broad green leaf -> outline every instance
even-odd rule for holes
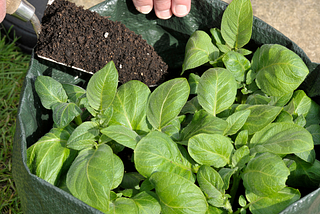
[[[235,79],[231,72],[226,69],[222,68],[211,68],[204,72],[200,79],[198,87],[198,101],[201,106],[209,113],[215,115],[227,109],[234,103],[237,91],[237,84]]]
[[[225,53],[229,53],[227,52],[231,51],[231,47],[230,46],[225,44],[225,45],[218,43],[216,45],[220,52]],[[218,63],[220,60],[222,63],[222,59],[220,58],[218,58],[214,61],[210,61],[210,64],[213,65],[215,64],[213,63]]]
[[[251,38],[253,21],[253,15],[252,8],[250,0],[233,0],[226,9],[222,16],[221,29],[221,33],[223,38],[230,47],[235,48],[240,48],[247,44]]]
[[[270,100],[269,105],[277,106],[281,106],[282,107],[286,105],[290,100],[292,97],[293,93],[292,92],[287,94],[286,94],[279,97],[271,96],[271,102]]]
[[[222,208],[218,208],[210,205],[209,204],[207,212],[204,214],[228,214],[228,211]]]
[[[152,192],[146,192],[144,191],[136,195],[132,198],[134,202],[135,202],[137,206],[139,211],[138,213],[141,214],[160,214],[161,210],[161,207],[159,203],[156,199],[156,198],[152,196]]]
[[[248,147],[248,146],[245,145],[243,146],[235,151],[235,152],[232,156],[232,166],[234,167],[238,167],[240,171],[243,167],[244,167],[247,162],[251,159],[250,155],[250,151]]]
[[[251,110],[250,114],[242,128],[242,130],[248,130],[248,134],[250,135],[260,130],[272,122],[278,115],[281,111],[282,107],[263,105],[255,105],[241,104],[243,105],[239,105],[236,109],[236,112],[244,110]]]
[[[147,112],[147,118],[151,125],[156,129],[160,130],[171,122],[178,115],[185,104],[189,96],[190,89],[187,80],[184,78],[177,78],[168,81],[162,84],[155,89],[151,94],[148,101]]]
[[[298,125],[302,127],[304,127],[306,124],[306,120],[304,116],[303,115],[299,115],[293,122]]]
[[[99,134],[99,129],[97,123],[89,121],[85,122],[84,122],[75,129],[71,135],[67,143],[67,147],[70,148],[77,150],[80,150],[91,147],[96,144],[96,138]]]
[[[142,182],[140,187],[140,191],[149,191],[154,189],[154,186],[153,185],[148,178],[146,179]]]
[[[305,117],[306,121],[306,127],[307,127],[313,124],[319,124],[320,122],[320,116],[319,111],[320,113],[320,107],[316,102],[312,100],[311,103],[311,105],[307,114]]]
[[[253,52],[252,51],[242,48],[238,49],[237,48],[237,53],[239,53],[244,56],[249,55]]]
[[[86,90],[76,85],[70,84],[62,84],[63,87],[67,95],[69,100],[74,103],[78,103],[79,99],[80,98],[86,94]]]
[[[316,154],[314,149],[311,150],[302,152],[298,152],[294,153],[296,156],[305,161],[310,163],[314,163],[314,162],[316,158]]]
[[[99,113],[99,111],[97,111],[93,108],[90,105],[87,97],[83,97],[80,101],[79,103],[79,107],[81,108],[85,108],[87,112],[88,111],[93,117],[96,117]]]
[[[197,174],[197,180],[200,188],[205,194],[209,204],[213,206],[220,207],[224,207],[226,198],[224,197],[224,193],[225,189],[223,189],[224,185],[224,183],[218,172],[211,167],[210,166],[202,165],[199,169],[198,173]]]
[[[159,198],[159,201],[162,209],[161,210],[162,213],[171,214],[202,214],[206,213],[207,208],[207,204],[206,199],[199,187],[189,180],[185,178],[174,173],[164,172],[154,172],[150,178],[151,183],[155,186],[156,193]]]
[[[311,134],[313,139],[314,145],[320,145],[320,125],[316,124],[312,124],[314,125],[311,125],[307,127],[306,126],[306,130],[308,130]]]
[[[112,139],[107,136],[103,134],[99,137],[98,142],[99,144],[106,143],[108,143],[112,141]]]
[[[309,151],[313,149],[313,142],[312,135],[305,129],[296,124],[283,122],[273,123],[268,125],[260,131],[256,132],[253,136],[250,142],[251,153],[258,152],[268,152],[276,154],[287,154],[299,152]]]
[[[190,94],[197,94],[197,90],[200,78],[200,76],[196,74],[192,73],[190,73],[189,76],[188,81],[190,88]]]
[[[125,189],[121,190],[118,190],[118,194],[120,195],[121,193],[121,196],[130,198],[139,193],[140,192],[136,189]]]
[[[217,43],[216,45],[221,52],[224,53],[229,53],[227,52],[231,51],[231,47],[225,44],[223,44]]]
[[[221,168],[218,173],[219,173],[224,182],[224,184],[223,188],[227,190],[228,189],[229,189],[230,180],[232,176],[232,175],[236,173],[238,169],[237,167],[233,168]]]
[[[111,188],[112,189],[114,189],[118,187],[121,183],[123,179],[124,173],[124,165],[121,159],[115,154],[113,154],[113,162],[114,166],[113,167],[113,182]]]
[[[288,111],[282,110],[279,115],[278,115],[274,121],[275,122],[282,122],[293,123],[293,119],[292,115],[287,112]]]
[[[107,142],[106,143],[106,144],[110,146],[115,154],[117,154],[122,151],[124,150],[125,146],[122,145],[118,143],[107,137],[105,137],[111,140]],[[102,144],[106,142],[100,142],[100,144]],[[101,135],[104,136],[106,135]]]
[[[224,135],[231,135],[235,134],[242,128],[250,114],[250,110],[242,110],[244,111],[240,111],[236,112],[228,117],[226,120],[228,124],[227,128],[224,132]]]
[[[186,70],[198,67],[210,61],[212,61],[219,57],[219,52],[218,48],[214,46],[209,35],[206,32],[198,30],[193,33],[190,37],[186,45],[184,61],[182,67],[182,75]]]
[[[239,104],[235,103],[233,104],[227,109],[216,115],[218,117],[224,120],[228,119],[226,118],[228,117],[234,113],[236,108]]]
[[[137,186],[139,186],[140,182],[144,180],[145,178],[143,176],[136,172],[128,172],[124,174],[123,179],[120,185],[122,188],[127,189],[132,189],[136,187]]]
[[[185,104],[180,113],[181,114],[194,114],[198,111],[202,109],[202,108],[199,103],[198,100],[197,96],[194,97]]]
[[[286,187],[281,190],[271,195],[267,196],[259,196],[251,192],[246,191],[246,196],[249,202],[251,202],[249,207],[250,211],[254,214],[264,214],[279,213],[287,207],[296,201],[300,199],[300,194],[299,190],[288,187]]]
[[[115,184],[121,182],[122,178],[118,176],[118,174],[123,174],[124,170],[122,161],[119,165],[119,159],[115,158],[111,148],[107,144],[102,144],[95,148],[91,148],[80,151],[77,158],[75,159],[70,168],[67,175],[67,186],[70,191],[73,195],[87,204],[103,212],[109,211],[110,190],[115,187]]]
[[[139,141],[141,138],[136,132],[124,126],[120,125],[111,125],[106,128],[102,129],[101,132],[113,140],[120,144],[130,148],[133,149],[135,149],[136,145]]]
[[[181,141],[185,143],[182,144],[187,144],[187,141],[192,137],[196,135],[201,133],[214,134],[223,134],[227,127],[228,123],[224,120],[214,116],[208,113],[204,110],[200,110],[195,113],[193,117],[191,122],[182,130],[181,135]]]
[[[105,65],[102,69],[95,73],[90,79],[88,83],[87,90],[87,97],[90,105],[93,109],[98,110],[103,110],[108,108],[111,104],[115,96],[118,84],[118,73],[115,66],[113,61],[110,61],[109,63]]]
[[[139,133],[142,131],[147,132],[149,129],[147,124],[146,117],[147,101],[150,94],[150,90],[148,86],[141,82],[136,80],[132,80],[124,84],[119,87],[114,100],[112,104],[114,110],[112,120],[111,118],[110,124],[122,125]]]
[[[240,206],[242,207],[246,206],[247,202],[247,201],[243,195],[240,195],[239,200],[238,201]]]
[[[163,133],[156,131],[152,131],[147,135],[140,140],[136,147],[134,151],[134,160],[135,166],[138,172],[142,175],[148,178],[156,171],[163,171],[175,173],[180,175],[194,182],[194,176],[191,169],[191,165],[187,159],[182,155],[177,145],[170,137]]]
[[[319,187],[320,179],[320,162],[316,159],[313,164],[311,163],[306,162],[296,156],[291,156],[290,159],[294,160],[294,161],[290,167],[290,174],[287,181],[287,184],[293,187],[300,188],[317,188]]]
[[[222,167],[230,163],[230,158],[233,151],[233,147],[232,143],[230,139],[222,135],[218,134],[198,134],[189,139],[188,146],[188,151],[190,155],[197,163],[210,166],[213,166],[217,168]]]
[[[52,184],[55,185],[60,174],[60,170],[62,169],[64,163],[70,156],[74,156],[73,152],[70,149],[66,148],[66,143],[70,135],[66,130],[61,129],[53,128],[50,132],[41,137],[37,142],[27,149],[27,164],[30,171],[32,173]]]
[[[212,195],[213,198],[214,196],[211,192],[210,194],[210,190],[213,186],[217,191],[222,192],[224,192],[224,183],[219,173],[213,168],[209,166],[203,165],[199,168],[199,169],[197,173],[197,180],[199,184],[201,189],[209,196]]]
[[[140,214],[139,211],[139,210],[136,204],[133,199],[122,197],[121,198],[117,198],[114,202],[110,203],[110,210],[105,214]]]
[[[233,75],[238,82],[244,82],[245,80],[245,76],[246,72],[250,69],[251,65],[249,60],[241,54],[233,51],[228,51],[230,52],[226,53],[222,59],[225,66]]]
[[[53,120],[57,127],[62,128],[66,127],[68,125],[73,121],[75,117],[79,116],[82,112],[82,110],[74,103],[57,103],[52,106],[53,112]]]
[[[40,98],[42,105],[47,109],[51,109],[52,106],[57,103],[64,102],[62,103],[67,102],[68,97],[61,83],[48,76],[38,76],[36,80],[35,81],[35,89],[37,93]]]
[[[235,140],[235,145],[236,149],[238,149],[243,146],[246,145],[247,145],[249,136],[248,135],[248,130],[244,130],[240,131],[237,135],[237,136]]]
[[[246,75],[246,83],[247,85],[251,85],[253,82],[255,85],[254,79],[255,81],[256,75],[256,73],[251,70],[249,70]],[[259,48],[256,50],[259,51]]]
[[[242,174],[243,183],[246,190],[260,196],[266,196],[271,195],[277,192],[286,187],[285,183],[290,173],[289,169],[287,167],[280,157],[274,154],[266,152],[261,154],[250,160],[247,166]]]
[[[97,120],[98,118],[97,122],[103,127],[107,127],[108,126],[111,119],[113,115],[113,106],[111,105],[110,107],[104,110],[100,111],[100,114],[97,115]]]
[[[118,198],[122,196],[118,196],[118,194],[113,191],[110,191],[110,201],[112,201],[112,202],[116,200]]]
[[[261,92],[260,90],[257,94],[257,92],[252,94],[247,97],[246,104],[255,105],[268,105],[271,101],[271,97],[269,97],[264,94],[259,93]]]
[[[71,124],[63,128],[65,130],[71,135],[72,133],[75,129]]]
[[[220,44],[225,45],[225,42],[221,34],[221,30],[217,28],[212,28],[211,27],[210,32],[212,36],[212,39],[214,44]],[[230,48],[229,50],[231,50]]]
[[[191,162],[193,172],[196,173],[197,173],[198,169],[199,169],[200,165],[199,165],[193,160],[188,152],[186,147],[180,144],[177,144],[180,151],[183,156],[190,164]]]
[[[305,117],[306,121],[306,125],[307,127],[313,124],[319,124],[320,122],[320,113],[319,115],[320,110],[320,106],[307,96],[304,91],[300,90],[296,91],[295,91],[290,102],[285,108],[289,113],[299,116],[301,115]]]
[[[309,72],[308,68],[302,60],[297,54],[283,46],[276,44],[272,45],[268,44],[264,45],[254,54],[252,62],[252,70],[257,74],[256,79],[257,86],[264,92],[269,95],[274,96],[281,96],[293,92],[303,81]]]
[[[242,90],[241,88],[241,93],[245,95],[249,95],[253,93],[256,93],[261,91],[258,87],[255,82],[253,82],[251,83],[246,85],[242,85],[244,86]],[[249,74],[251,70],[246,73]],[[248,74],[247,77],[248,79]],[[247,78],[246,80],[248,80]],[[263,93],[262,91],[261,93]]]
[[[298,90],[293,93],[293,94],[291,102],[290,102],[286,108],[287,110],[288,108],[289,113],[299,115],[307,116],[308,113],[311,106],[311,104],[312,100],[306,95],[304,91],[300,90]]]
[[[161,133],[162,132],[168,135],[169,136],[175,141],[179,140],[180,132],[179,134],[181,127],[180,118],[178,117],[173,120],[166,126],[161,129]],[[182,116],[185,117],[185,115]]]

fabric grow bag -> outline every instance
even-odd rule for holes
[[[43,108],[34,88],[34,82],[38,75],[45,75],[50,76],[62,83],[70,83],[84,86],[90,77],[90,75],[46,61],[39,59],[33,55],[28,73],[27,73],[22,90],[18,112],[15,137],[13,148],[13,175],[21,201],[23,212],[35,214],[39,213],[79,213],[96,214],[101,212],[89,206],[66,192],[31,174],[26,164],[26,150],[30,146],[51,129],[52,121],[50,111]],[[192,8],[190,14],[182,18],[173,17],[168,20],[158,20],[154,14],[144,15],[137,12],[134,7],[131,0],[108,0],[90,9],[102,15],[112,17],[109,19],[120,21],[125,24],[128,28],[143,36],[149,44],[153,45],[158,54],[167,62],[172,72],[181,72],[181,66],[183,61],[186,42],[191,34],[195,31],[200,29],[208,32],[210,28],[216,27],[220,28],[221,18],[227,4],[218,0],[198,0],[192,2]],[[319,74],[320,70],[320,64],[313,63],[299,47],[282,34],[258,18],[254,18],[252,38],[250,42],[245,48],[249,49],[253,51],[263,44],[280,44],[290,49],[296,53],[304,60],[310,71],[309,75],[301,87],[312,98],[319,103],[320,88],[319,84],[320,80]],[[290,206],[281,213],[286,214],[301,213],[302,211],[312,213],[320,213],[320,189],[318,189]]]

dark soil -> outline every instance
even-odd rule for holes
[[[124,83],[130,80],[139,80],[150,86],[161,83],[167,73],[168,66],[154,50],[155,49],[138,35],[126,28],[124,24],[112,21],[107,18],[89,10],[84,10],[83,7],[78,7],[73,3],[63,0],[55,0],[53,4],[47,7],[42,18],[42,30],[34,52],[38,55],[43,56],[68,65],[80,68],[92,73],[97,72],[112,60],[114,62],[119,74],[119,82]]]

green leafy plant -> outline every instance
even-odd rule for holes
[[[118,87],[118,75],[113,62],[109,62],[105,67],[92,76],[85,90],[75,85],[62,84],[50,77],[40,76],[35,80],[35,88],[44,107],[52,110],[54,124],[52,130],[27,149],[28,165],[31,172],[66,191],[93,207],[105,213],[165,213],[205,214],[218,213],[245,213],[248,208],[253,213],[278,213],[301,197],[299,187],[316,188],[320,181],[320,168],[319,161],[315,159],[314,145],[319,144],[320,122],[319,106],[302,91],[297,89],[308,73],[308,69],[300,58],[293,52],[280,45],[264,45],[255,52],[251,60],[246,57],[252,52],[243,48],[250,40],[252,28],[252,8],[249,0],[234,0],[228,7],[223,15],[221,29],[210,29],[211,36],[204,31],[196,31],[190,38],[187,44],[183,72],[203,65],[211,67],[201,74],[191,73],[188,80],[181,77],[164,82],[152,91],[143,83],[133,80]]]

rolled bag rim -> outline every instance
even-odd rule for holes
[[[29,69],[25,78],[20,97],[16,124],[16,128],[13,145],[13,155],[12,159],[13,163],[12,169],[13,175],[21,202],[21,207],[24,213],[89,213],[103,213],[98,210],[88,205],[57,187],[30,173],[26,163],[27,138],[37,136],[36,132],[26,137],[27,128],[33,125],[37,125],[37,129],[44,126],[50,126],[49,122],[45,124],[38,124],[37,119],[40,116],[35,112],[29,110],[33,103],[33,107],[41,105],[39,98],[35,97],[34,82],[37,76],[41,75],[41,72],[31,70],[35,67],[42,65],[35,57],[33,52]],[[306,64],[309,69],[310,73],[320,71],[320,64],[311,62],[303,50],[287,37],[277,30],[257,17],[254,17],[253,24],[253,31],[251,40],[259,45],[268,44],[270,34],[276,35],[275,43],[283,45],[298,54]],[[308,199],[308,206],[314,205],[318,203],[320,207],[320,201],[315,199],[320,195],[320,188],[319,188],[292,204],[280,213],[294,213],[299,211],[299,205]],[[203,0],[221,10],[220,19],[220,23],[222,14],[228,4],[219,0]],[[99,7],[103,8],[112,0],[108,0],[90,9],[99,12]],[[88,76],[80,76],[83,74],[74,74],[78,78],[72,83],[77,83],[81,82],[81,78],[88,79]],[[162,20],[158,20],[158,24],[169,27],[170,23]],[[203,30],[203,27],[197,26],[198,29]],[[27,120],[26,116],[25,112],[29,112]],[[66,73],[71,72],[67,68]],[[38,133],[37,139],[41,137]],[[118,0],[122,2],[127,0]],[[255,41],[258,37],[259,41]],[[315,97],[319,96],[316,93]],[[175,21],[179,20],[174,18]],[[48,130],[50,127],[46,127]]]

